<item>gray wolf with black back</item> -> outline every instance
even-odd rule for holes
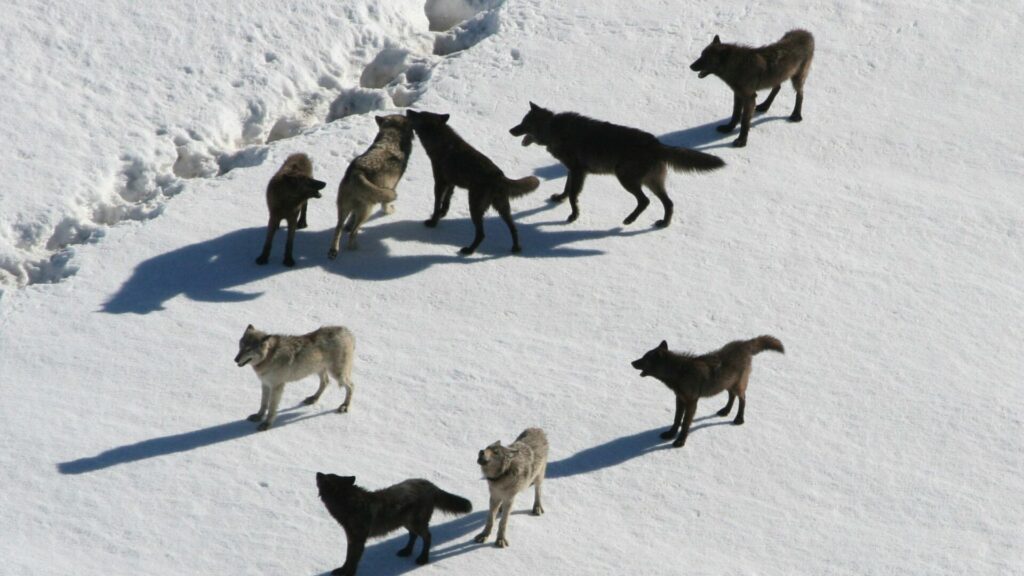
[[[749,340],[732,341],[716,351],[699,356],[670,351],[665,341],[639,359],[632,362],[632,366],[640,371],[641,378],[650,375],[660,380],[676,394],[675,416],[671,428],[661,434],[661,439],[671,439],[678,434],[673,444],[674,448],[684,446],[693,419],[699,398],[714,396],[724,390],[728,391],[729,397],[727,405],[716,413],[720,416],[728,416],[735,398],[739,397],[739,408],[733,424],[738,425],[744,424],[745,394],[752,367],[752,356],[766,349],[784,353],[784,348],[779,339],[765,335]]]
[[[724,162],[716,156],[685,148],[665,145],[653,135],[638,129],[593,119],[573,112],[555,113],[530,102],[530,110],[518,125],[509,130],[513,136],[523,136],[523,147],[535,143],[542,145],[568,169],[568,176],[563,192],[549,197],[554,202],[570,201],[571,213],[566,221],[573,222],[579,217],[578,199],[587,174],[614,174],[622,186],[636,198],[637,206],[623,221],[624,226],[630,224],[647,208],[650,201],[642,189],[646,185],[663,204],[664,216],[655,225],[666,228],[671,222],[674,206],[664,186],[668,167],[684,171],[708,171],[724,166]]]
[[[542,488],[547,464],[548,450],[548,442],[544,431],[539,428],[528,428],[519,435],[513,444],[504,448],[499,440],[479,452],[477,461],[487,481],[490,495],[488,519],[484,530],[474,538],[476,542],[485,542],[491,533],[497,514],[501,510],[502,518],[497,532],[496,546],[502,548],[507,547],[509,543],[506,537],[506,529],[514,500],[517,494],[532,484],[535,488],[535,497],[532,511],[533,515],[542,515],[544,511],[541,500]]]
[[[387,488],[371,492],[355,485],[355,477],[345,477],[317,472],[316,477],[320,498],[333,518],[343,527],[347,538],[347,550],[344,564],[330,573],[339,576],[354,576],[356,572],[368,538],[382,536],[403,527],[409,531],[408,544],[396,553],[400,556],[411,556],[417,536],[423,540],[422,550],[415,562],[421,565],[428,563],[431,540],[429,522],[435,509],[452,514],[465,514],[471,512],[473,506],[467,499],[444,491],[429,481],[422,479],[410,479]]]
[[[802,118],[803,88],[813,59],[814,39],[810,32],[798,29],[787,32],[779,42],[756,48],[734,44],[722,43],[717,35],[690,67],[701,79],[712,73],[721,78],[733,91],[733,111],[730,121],[726,124],[718,126],[717,130],[724,133],[732,132],[742,119],[740,135],[733,143],[736,147],[745,147],[753,113],[768,111],[780,89],[783,82],[790,80],[797,94],[794,108],[789,118],[791,122],[800,122]],[[771,87],[771,92],[763,102],[755,107],[756,91]]]
[[[286,220],[288,227],[284,264],[289,267],[294,266],[293,251],[294,236],[297,229],[306,227],[306,204],[309,199],[321,197],[320,191],[327,183],[312,178],[312,162],[306,154],[298,153],[289,156],[268,183],[266,191],[266,200],[269,212],[268,230],[262,251],[255,263],[263,266],[268,262],[274,236],[280,225],[281,220]]]
[[[395,189],[405,171],[412,148],[412,130],[409,120],[401,115],[375,116],[379,129],[376,137],[368,149],[351,162],[339,186],[337,200],[338,221],[328,255],[333,260],[338,254],[343,231],[349,230],[348,249],[358,248],[357,237],[360,227],[370,216],[376,204],[380,204],[385,213],[392,213],[397,194]]]
[[[325,326],[305,335],[295,336],[265,333],[256,329],[250,323],[239,342],[239,351],[234,360],[239,367],[250,364],[260,380],[262,393],[259,411],[247,417],[250,421],[262,422],[258,430],[267,430],[273,425],[285,384],[316,374],[321,378],[317,392],[304,400],[304,404],[313,404],[318,400],[328,385],[328,374],[346,389],[345,400],[336,411],[343,413],[349,410],[354,390],[351,374],[355,342],[354,336],[348,329],[338,326]]]
[[[536,190],[540,180],[532,176],[511,181],[492,161],[461,138],[447,123],[450,115],[408,110],[407,114],[418,137],[430,159],[435,182],[434,193],[435,200],[433,215],[424,223],[429,227],[436,227],[441,218],[447,214],[455,186],[468,189],[470,214],[475,228],[475,236],[473,242],[459,251],[463,254],[473,254],[484,238],[483,219],[485,213],[492,205],[509,228],[512,238],[512,253],[521,252],[517,229],[512,218],[509,200]]]

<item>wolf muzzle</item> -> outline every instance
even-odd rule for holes
[[[234,360],[238,367],[243,367],[249,363],[250,359],[246,358],[243,362],[242,358],[241,360],[242,354],[237,354]]]
[[[529,133],[524,124],[522,123],[510,129],[509,132],[512,136],[524,136],[522,143],[522,146],[528,146],[536,141],[535,140],[534,137]]]

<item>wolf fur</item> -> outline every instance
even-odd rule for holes
[[[279,228],[281,220],[286,220],[288,227],[284,266],[294,266],[293,251],[294,236],[297,229],[306,227],[306,204],[309,199],[321,197],[320,191],[327,183],[312,178],[312,162],[306,154],[298,153],[289,156],[268,183],[266,191],[266,200],[269,212],[268,230],[262,251],[255,263],[263,266],[268,262],[274,236]]]
[[[368,149],[351,162],[339,186],[337,200],[338,221],[328,254],[332,260],[338,256],[343,231],[349,230],[348,249],[358,248],[357,237],[360,227],[370,216],[375,205],[380,204],[385,213],[392,213],[397,194],[395,189],[405,171],[412,148],[412,130],[409,120],[401,115],[375,116],[379,129],[376,137]]]
[[[532,484],[535,488],[535,498],[532,510],[533,515],[542,515],[544,511],[541,500],[543,482],[547,465],[548,449],[547,437],[541,428],[528,428],[520,434],[510,446],[504,447],[497,441],[479,452],[477,461],[487,481],[490,495],[488,520],[483,531],[474,538],[476,542],[485,542],[491,533],[497,514],[501,510],[502,518],[497,532],[496,546],[502,548],[507,547],[509,543],[506,537],[506,529],[514,500],[517,494]]]
[[[708,171],[724,166],[724,162],[716,156],[685,148],[668,146],[658,141],[654,135],[638,129],[593,119],[573,112],[555,113],[530,102],[530,109],[518,125],[509,130],[513,136],[523,136],[523,147],[535,143],[542,145],[568,169],[568,175],[563,193],[550,196],[550,201],[559,202],[569,199],[572,212],[566,221],[573,222],[579,217],[578,199],[587,174],[615,174],[621,185],[636,198],[637,206],[623,221],[624,226],[630,224],[647,208],[650,201],[642,189],[645,185],[663,203],[664,215],[655,225],[666,228],[671,222],[674,206],[664,186],[668,167],[684,171]]]
[[[328,385],[328,375],[334,378],[346,391],[345,400],[336,411],[343,413],[349,410],[354,390],[354,385],[351,376],[355,342],[353,334],[346,328],[338,326],[325,326],[305,335],[295,336],[263,333],[249,324],[239,342],[239,351],[235,358],[236,364],[240,367],[250,364],[260,380],[262,392],[259,411],[247,418],[251,421],[260,422],[259,430],[267,430],[273,425],[285,384],[315,374],[319,375],[320,383],[317,392],[304,400],[304,404],[313,404],[318,400]]]
[[[382,536],[403,527],[410,531],[407,545],[396,553],[400,556],[411,556],[417,536],[423,540],[422,550],[415,562],[421,565],[428,563],[431,540],[429,522],[435,509],[452,514],[466,514],[472,511],[471,502],[464,498],[444,491],[429,481],[422,479],[410,479],[387,488],[371,492],[355,485],[355,477],[345,477],[317,472],[316,477],[320,497],[330,514],[344,529],[347,539],[347,550],[344,564],[330,573],[341,576],[355,576],[368,537]]]
[[[468,189],[470,214],[475,228],[475,236],[472,243],[459,251],[463,254],[473,254],[484,238],[483,217],[488,208],[494,207],[509,229],[513,240],[512,253],[521,252],[517,229],[512,218],[509,200],[536,190],[540,181],[532,176],[514,180],[509,179],[492,161],[461,138],[447,123],[450,115],[408,110],[407,116],[411,122],[414,130],[430,159],[435,182],[434,191],[434,209],[432,215],[425,223],[428,227],[436,227],[441,218],[447,214],[455,186]]]
[[[744,423],[745,393],[751,372],[752,356],[766,349],[784,353],[784,348],[781,342],[773,336],[764,335],[753,339],[730,342],[717,351],[698,356],[670,351],[665,341],[639,359],[632,362],[632,366],[640,371],[641,378],[650,375],[660,380],[676,394],[675,416],[671,428],[661,434],[661,439],[670,439],[678,435],[673,443],[674,448],[684,446],[693,419],[699,398],[715,396],[724,390],[728,391],[729,397],[726,406],[716,413],[720,416],[727,416],[732,408],[734,399],[739,397],[739,408],[733,424],[740,425]]]
[[[740,136],[732,143],[737,147],[745,147],[753,113],[768,111],[779,91],[783,82],[790,80],[797,94],[794,108],[789,118],[793,123],[802,121],[803,88],[813,59],[814,39],[810,32],[797,29],[788,32],[776,43],[756,48],[734,44],[721,43],[718,34],[690,67],[701,79],[712,73],[723,80],[733,91],[733,111],[729,123],[716,127],[719,132],[728,133],[733,131],[742,118]],[[756,90],[771,88],[771,92],[763,102],[755,107]]]

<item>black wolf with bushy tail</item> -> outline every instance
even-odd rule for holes
[[[733,143],[736,147],[745,147],[753,112],[767,112],[775,99],[783,82],[790,79],[797,95],[794,108],[789,118],[793,123],[802,121],[803,88],[813,59],[814,39],[810,32],[798,29],[787,32],[778,42],[757,48],[733,44],[722,43],[717,35],[690,67],[701,78],[713,74],[721,78],[734,92],[732,117],[728,123],[717,127],[718,132],[730,133],[742,119],[740,135]],[[763,102],[755,107],[756,90],[771,88],[771,92]]]
[[[450,115],[408,110],[407,115],[416,134],[430,159],[435,183],[434,193],[435,199],[433,215],[424,223],[429,227],[435,227],[443,216],[448,212],[452,195],[456,186],[466,188],[469,193],[469,205],[471,218],[475,228],[474,242],[459,251],[463,254],[473,254],[484,238],[483,217],[486,211],[493,206],[509,228],[513,241],[512,252],[517,253],[521,251],[516,227],[512,218],[509,200],[536,190],[540,180],[532,176],[514,180],[509,179],[492,161],[461,138],[447,123]]]
[[[465,514],[471,512],[473,506],[467,499],[445,492],[429,481],[422,479],[410,479],[384,489],[371,492],[355,485],[355,476],[346,477],[317,472],[316,479],[320,497],[329,512],[344,529],[347,537],[347,551],[344,565],[330,572],[338,576],[355,576],[367,539],[371,537],[383,536],[404,526],[409,532],[408,544],[396,553],[400,556],[411,556],[417,536],[423,540],[422,550],[415,562],[421,565],[428,563],[431,535],[428,526],[435,509],[452,514]]]
[[[673,204],[665,188],[667,167],[683,171],[707,171],[723,167],[725,162],[715,156],[686,148],[669,146],[662,143],[653,135],[638,129],[597,120],[570,112],[555,113],[530,102],[530,110],[518,125],[509,130],[513,136],[523,136],[523,146],[535,143],[542,145],[568,169],[568,177],[563,192],[549,197],[554,202],[570,201],[571,213],[566,221],[573,222],[579,217],[578,198],[587,174],[614,174],[624,188],[636,198],[637,206],[623,221],[624,226],[630,224],[647,208],[650,201],[643,191],[642,186],[648,187],[663,204],[665,216],[655,224],[664,228],[670,224],[673,213]]]
[[[733,424],[740,425],[744,423],[745,393],[752,368],[752,356],[766,349],[784,353],[783,343],[773,336],[764,335],[753,339],[730,342],[717,351],[698,356],[669,351],[666,340],[630,364],[641,372],[641,377],[650,375],[660,380],[676,394],[676,407],[672,427],[661,434],[661,439],[671,439],[678,434],[673,444],[674,448],[684,446],[693,419],[699,398],[714,396],[726,389],[729,394],[728,403],[716,414],[726,417],[731,410],[735,398],[739,397],[739,408]]]

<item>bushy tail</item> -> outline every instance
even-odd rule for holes
[[[763,335],[748,341],[751,346],[751,354],[755,355],[766,349],[782,353],[784,353],[784,347],[780,340],[770,335]]]
[[[447,513],[454,514],[465,514],[472,511],[472,505],[470,501],[458,496],[439,489],[434,499],[434,504],[435,508]]]
[[[722,167],[726,164],[722,159],[716,156],[687,148],[662,145],[662,157],[674,170],[681,171],[708,171],[717,169]]]
[[[397,195],[396,190],[382,187],[372,182],[361,172],[356,172],[352,177],[350,182],[345,182],[349,186],[358,186],[364,191],[370,194],[374,202],[385,203],[396,201]],[[342,186],[342,194],[347,193],[346,186]]]
[[[505,184],[505,192],[509,198],[513,198],[521,196],[534,191],[539,187],[540,182],[538,178],[533,176],[529,176],[516,180],[506,179]]]

